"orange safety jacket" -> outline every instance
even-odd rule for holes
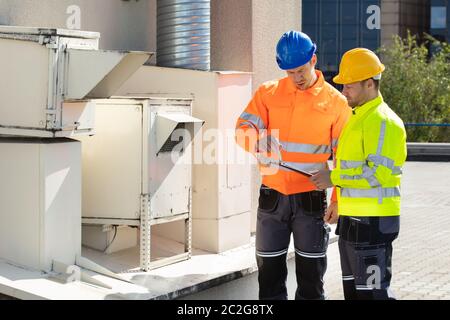
[[[282,147],[281,154],[283,162],[292,167],[307,171],[313,171],[327,168],[327,162],[331,155],[336,153],[340,133],[351,116],[351,109],[348,105],[345,97],[338,91],[325,81],[323,75],[320,71],[316,71],[318,78],[317,82],[307,90],[299,90],[291,80],[287,77],[280,80],[267,82],[259,88],[245,110],[237,120],[236,131],[236,142],[247,151],[253,154],[257,153],[257,142],[263,129],[269,134],[274,130],[278,130],[279,134],[278,138]],[[307,177],[295,172],[279,167],[275,174],[265,175],[261,169],[263,184],[286,195],[317,190]],[[332,200],[336,200],[335,191]]]

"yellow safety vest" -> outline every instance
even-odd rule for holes
[[[400,182],[402,174],[402,167],[407,157],[406,134],[403,122],[388,106],[380,94],[378,97],[361,106],[354,109],[352,117],[340,136],[336,157],[336,167],[331,174],[331,179],[334,185],[338,186],[337,190],[339,214],[343,216],[400,216]]]

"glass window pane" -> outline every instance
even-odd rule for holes
[[[350,24],[354,25],[358,24],[359,19],[357,2],[356,4],[355,1],[342,1],[341,4],[341,24],[346,25]]]
[[[324,1],[323,3],[322,1],[321,14],[321,24],[324,25],[337,25],[339,20],[338,17],[339,13],[337,4],[339,3],[335,1],[328,2],[330,1]]]
[[[358,30],[359,25],[353,24],[355,25],[343,25],[341,31],[341,35],[343,40],[353,40],[357,41],[358,37],[358,33],[359,29]]]
[[[437,7],[431,7],[431,28],[434,29],[442,29],[446,28],[446,8],[441,6]]]
[[[326,54],[319,57],[320,62],[322,71],[330,72],[331,71],[333,72],[338,71],[339,66],[338,63],[339,57],[337,53],[332,53],[334,54]]]
[[[348,39],[350,40],[343,40],[341,44],[341,54],[343,54],[347,51],[360,46],[356,40],[357,39],[353,40]]]
[[[315,0],[304,0],[302,6],[302,17],[303,25],[313,25],[317,24],[317,1]]]
[[[371,50],[374,51],[376,51],[379,47],[379,42],[375,40],[366,40],[364,39],[361,46]]]

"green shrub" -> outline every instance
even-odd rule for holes
[[[396,35],[391,46],[380,48],[379,52],[386,67],[381,84],[381,92],[388,105],[402,118],[405,123],[450,123],[450,47],[448,43],[440,42],[430,36],[425,35],[425,41],[419,44],[416,37],[409,35],[405,40]],[[450,142],[450,127],[411,127],[407,128],[408,136],[408,141],[421,142]],[[433,55],[430,54],[430,48],[434,48]]]

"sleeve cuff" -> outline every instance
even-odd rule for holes
[[[334,187],[332,191],[331,202],[337,202],[337,194],[336,187]]]

